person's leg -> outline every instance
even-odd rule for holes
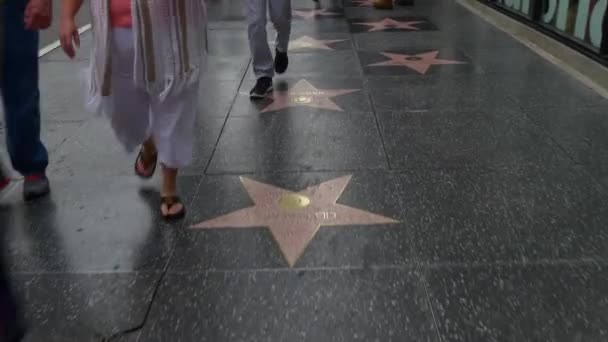
[[[142,144],[142,150],[136,161],[135,168],[135,173],[141,177],[148,178],[152,176],[156,165],[156,150],[153,142],[150,138],[150,100],[146,92],[136,88],[133,76],[134,47],[133,42],[133,33],[131,29],[114,29],[112,33],[112,94],[111,125],[117,138],[129,153]]]
[[[10,286],[8,276],[7,270],[4,264],[2,252],[0,255],[0,341],[15,342],[21,341],[24,336],[24,329],[23,325],[14,295]]]
[[[159,160],[162,166],[163,178],[161,193],[162,202],[161,209],[162,216],[169,219],[182,217],[185,211],[185,207],[177,195],[177,177],[179,169],[189,164],[192,159],[194,139],[194,128],[197,110],[198,85],[195,84],[179,96],[167,98],[161,103],[157,103],[152,105],[153,123],[153,136],[157,147]]]
[[[3,74],[4,66],[3,61],[5,52],[4,51],[5,47],[4,43],[5,29],[4,25],[5,21],[4,19],[6,7],[4,5],[0,5],[0,83],[4,75]],[[0,192],[6,189],[9,184],[10,184],[10,180],[4,169],[2,164],[0,162]]]
[[[10,179],[6,173],[2,164],[0,162],[0,193],[7,188],[10,183]]]
[[[248,24],[248,34],[250,49],[252,56],[253,71],[258,81],[255,87],[251,90],[250,94],[252,98],[264,98],[272,89],[272,77],[274,76],[273,63],[273,57],[269,46],[266,27],[267,21],[267,0],[246,0],[247,11],[246,15]]]
[[[40,110],[39,106],[40,98],[38,84],[38,32],[26,30],[24,24],[24,11],[27,4],[27,0],[12,0],[2,5],[5,11],[3,21],[0,25],[4,25],[4,43],[2,63],[1,67],[3,76],[0,82],[0,86],[5,108],[5,120],[7,132],[7,145],[13,168],[25,176],[24,193],[26,199],[31,199],[48,194],[49,188],[45,174],[45,170],[48,165],[48,156],[47,151],[40,139]]]
[[[271,19],[277,32],[276,41],[276,48],[274,64],[274,68],[277,73],[282,74],[287,70],[288,64],[288,46],[290,37],[292,13],[291,8],[291,0],[269,0],[270,13]]]

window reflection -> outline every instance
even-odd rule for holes
[[[608,0],[542,0],[542,10],[541,22],[559,33],[571,39],[574,39],[588,46],[597,51],[600,49],[602,38],[602,25],[606,12]]]

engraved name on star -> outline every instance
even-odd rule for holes
[[[372,67],[389,66],[404,66],[414,70],[421,74],[426,74],[432,64],[433,65],[466,64],[466,62],[440,59],[437,58],[439,51],[432,51],[413,55],[390,53],[380,53],[390,59],[383,62],[375,63],[367,65]]]
[[[389,18],[384,18],[383,20],[376,22],[358,22],[352,24],[366,26],[370,28],[367,32],[381,31],[391,29],[416,30],[414,31],[420,30],[415,25],[425,22],[423,21],[399,21]]]
[[[340,15],[340,13],[332,12],[328,12],[327,9],[315,9],[311,10],[293,10],[293,14],[301,18],[309,20],[312,19],[319,17],[332,16],[336,16]]]
[[[294,192],[247,178],[241,177],[241,182],[254,203],[253,206],[235,211],[194,225],[190,228],[200,229],[245,228],[265,227],[269,228],[289,266],[293,267],[321,226],[345,226],[360,225],[393,224],[399,221],[348,206],[336,203],[351,180],[351,176],[345,176],[310,187],[300,192]]]
[[[347,39],[325,40],[318,40],[309,36],[303,36],[289,42],[289,48],[294,50],[301,49],[310,49],[331,50],[335,50],[329,45],[336,43],[345,41]]]
[[[300,80],[290,89],[286,91],[279,91],[275,90],[271,96],[273,102],[260,111],[262,113],[271,112],[295,106],[303,106],[338,111],[343,111],[336,103],[332,101],[332,98],[343,95],[359,91],[360,89],[318,89],[306,80]]]

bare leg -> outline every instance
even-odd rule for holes
[[[172,220],[182,218],[185,213],[185,207],[177,194],[177,177],[179,169],[189,164],[192,158],[194,139],[194,129],[197,110],[197,103],[198,85],[196,84],[175,97],[170,97],[159,103],[155,103],[152,107],[152,113],[154,117],[152,130],[158,153],[159,160],[161,164],[163,180],[161,194],[161,213],[164,219]]]
[[[162,184],[161,197],[172,197],[176,196],[177,192],[177,181],[178,169],[166,167],[163,163],[162,168],[163,179]],[[164,217],[176,215],[184,210],[184,205],[178,202],[170,206],[164,202],[161,206],[161,212]]]
[[[143,151],[144,159],[147,160],[151,160],[149,159],[155,155],[156,155],[157,151],[155,143],[152,137],[149,137],[143,144]]]

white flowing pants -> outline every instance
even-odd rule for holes
[[[128,151],[132,151],[150,137],[154,139],[158,152],[159,161],[169,168],[179,168],[188,165],[192,160],[195,118],[197,109],[198,84],[182,92],[179,96],[169,97],[161,102],[148,94],[145,90],[137,88],[134,83],[134,45],[133,33],[131,29],[113,29],[111,50],[112,56],[112,107],[110,111],[111,124],[118,139]]]
[[[287,52],[290,35],[292,14],[291,9],[291,0],[245,0],[247,7],[248,34],[250,49],[253,61],[252,62],[254,72],[257,78],[274,76],[274,69],[273,56],[269,46],[266,27],[267,23],[267,12],[269,11],[271,20],[277,33],[276,38],[276,48],[282,52]]]

